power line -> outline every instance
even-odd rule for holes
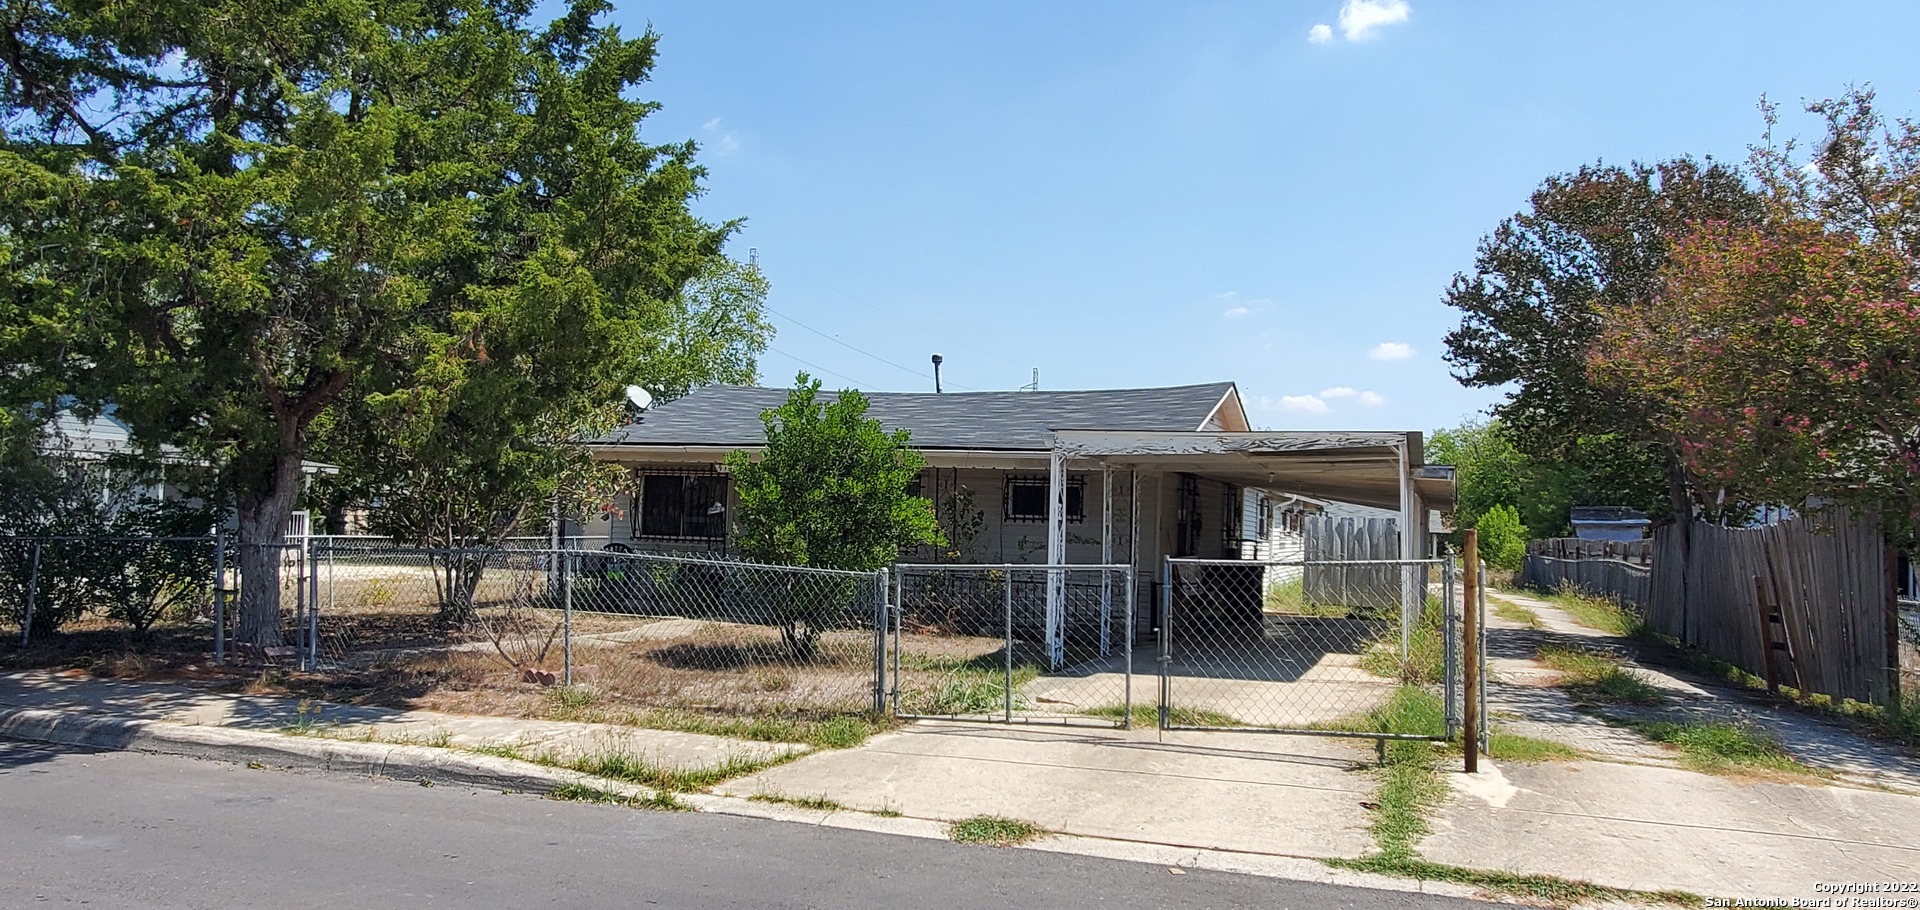
[[[864,350],[780,312],[768,306],[767,310],[799,327],[872,359],[930,381],[934,378],[931,373],[908,367],[891,360]],[[793,273],[877,314],[890,319],[897,316],[788,265],[778,265],[783,269]],[[947,382],[955,388],[967,391],[980,391],[957,383]]]
[[[912,368],[864,350],[830,334],[815,328],[769,306],[764,306],[765,310],[803,329],[841,346],[877,361],[926,380],[932,380],[932,374]],[[978,391],[955,383],[948,383],[954,387],[970,391]]]
[[[816,364],[769,345],[766,350],[779,354],[815,370],[832,375],[851,383],[857,388],[862,387],[871,388],[870,384],[864,383],[847,375]]]

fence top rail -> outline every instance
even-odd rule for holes
[[[164,543],[171,542],[211,542],[217,535],[210,534],[192,536],[170,536],[164,537],[127,535],[119,536],[56,535],[42,536],[14,535],[0,535],[0,542],[46,543],[51,542],[90,542],[109,543],[142,542]]]
[[[1057,565],[1021,563],[996,563],[992,564],[972,563],[895,563],[892,567],[898,570],[960,570],[1045,571],[1110,571],[1114,572],[1131,571],[1133,567],[1127,564],[1065,564]]]
[[[1651,572],[1651,564],[1603,557],[1575,558],[1558,557],[1535,553],[1527,553],[1526,558],[1555,562],[1581,564],[1614,564],[1640,572]]]
[[[1251,566],[1281,568],[1295,568],[1341,566],[1355,567],[1438,566],[1450,565],[1450,559],[1395,559],[1349,560],[1277,559],[1227,559],[1184,557],[1166,557],[1168,564],[1187,565]]]
[[[705,557],[595,549],[508,548],[504,547],[441,548],[404,546],[371,546],[317,542],[313,548],[315,556],[323,558],[329,555],[375,555],[380,557],[490,555],[524,558],[555,556],[612,560],[704,565],[725,568],[764,570],[867,579],[873,578],[879,572],[785,565]],[[297,547],[298,543],[284,545]]]

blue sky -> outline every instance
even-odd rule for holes
[[[947,389],[1014,389],[1037,367],[1047,390],[1238,381],[1256,425],[1277,428],[1429,429],[1449,425],[1497,400],[1498,392],[1463,389],[1448,376],[1441,340],[1456,318],[1439,300],[1452,274],[1470,268],[1475,244],[1546,176],[1597,160],[1616,162],[1690,154],[1740,160],[1761,134],[1760,95],[1791,104],[1870,83],[1890,113],[1920,112],[1920,59],[1909,42],[1920,29],[1920,4],[1441,2],[1433,0],[1313,0],[1285,3],[621,3],[615,21],[663,36],[650,96],[664,106],[644,127],[650,141],[696,138],[711,174],[697,210],[712,220],[747,219],[730,252],[759,251],[779,332],[761,363],[763,383],[782,386],[804,368],[833,385],[879,390],[931,390],[928,355],[942,352]]]

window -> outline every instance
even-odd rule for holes
[[[1261,494],[1258,499],[1257,520],[1257,535],[1264,541],[1274,530],[1275,507],[1273,502],[1267,495]]]
[[[638,476],[640,499],[638,520],[635,526],[635,537],[719,540],[726,538],[727,479],[719,474],[706,471],[684,471],[680,472],[643,472]]]
[[[1009,475],[1006,479],[1004,503],[1004,518],[1008,521],[1047,521],[1049,510],[1050,477],[1043,475]],[[1066,481],[1066,517],[1069,522],[1082,522],[1085,516],[1085,478],[1069,476]]]

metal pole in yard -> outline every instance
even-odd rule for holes
[[[1013,570],[1009,568],[1005,570],[1004,601],[1004,630],[1005,634],[1004,651],[1004,716],[1007,723],[1012,722],[1014,700],[1013,695],[1013,657],[1014,637],[1013,614]]]
[[[1135,590],[1136,580],[1133,568],[1129,565],[1124,576],[1125,593],[1124,666],[1124,682],[1123,729],[1131,729],[1133,650],[1135,614]]]
[[[215,650],[214,663],[224,664],[226,645],[226,601],[225,538],[217,526],[213,530],[214,560],[213,583],[213,616],[215,640]]]
[[[1164,743],[1164,734],[1170,722],[1170,702],[1171,626],[1173,619],[1173,564],[1170,558],[1163,561],[1162,596],[1162,607],[1160,619],[1159,690],[1158,718],[1159,739]]]
[[[36,605],[38,570],[41,560],[42,544],[36,541],[31,544],[30,565],[22,624],[21,643],[23,648],[29,645],[33,617],[36,610]]]
[[[1478,567],[1482,581],[1479,587],[1476,624],[1478,632],[1478,639],[1475,645],[1478,655],[1478,676],[1475,683],[1479,699],[1478,709],[1480,742],[1484,750],[1490,755],[1490,725],[1488,721],[1486,682],[1487,668],[1486,654],[1487,650],[1487,586],[1484,581],[1489,569],[1483,560]]]
[[[874,664],[874,687],[872,703],[872,710],[877,715],[885,711],[887,700],[886,656],[885,651],[885,630],[889,611],[888,584],[889,571],[883,568],[877,571],[874,577],[875,591],[875,602],[873,606]]]
[[[893,652],[893,671],[890,695],[893,712],[899,714],[899,703],[904,602],[904,572],[894,572],[892,578],[894,597],[892,606]]]
[[[1465,647],[1464,674],[1465,687],[1463,700],[1465,731],[1462,741],[1464,753],[1464,772],[1477,773],[1480,737],[1479,694],[1480,661],[1477,601],[1480,585],[1477,530],[1469,529],[1464,532],[1463,557],[1463,617],[1464,621],[1463,640]]]
[[[1461,706],[1457,700],[1461,676],[1459,664],[1461,649],[1458,639],[1459,618],[1455,608],[1454,569],[1452,559],[1449,555],[1442,564],[1443,584],[1442,614],[1443,618],[1443,646],[1445,710],[1445,735],[1450,742],[1459,732]]]
[[[308,671],[317,671],[318,613],[319,575],[317,569],[317,562],[314,558],[314,539],[310,535],[304,539],[304,549],[303,570],[306,574],[308,587]]]
[[[563,617],[563,685],[570,688],[573,684],[572,629],[572,599],[573,553],[565,551],[555,551],[555,561],[560,570]]]

